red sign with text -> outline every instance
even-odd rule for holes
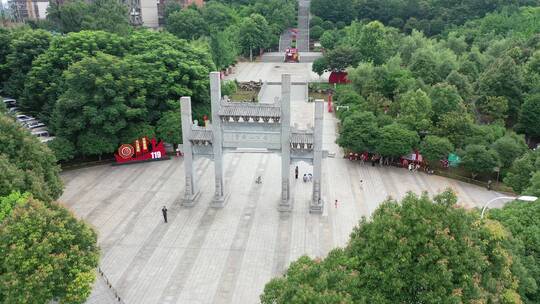
[[[146,137],[138,139],[132,144],[122,144],[118,149],[116,154],[115,152],[116,163],[121,164],[135,162],[148,161],[166,159],[168,158],[164,147],[163,141],[158,143],[154,137],[150,140]]]

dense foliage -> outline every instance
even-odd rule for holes
[[[30,134],[12,119],[4,114],[0,114],[0,137],[2,140],[2,145],[0,145],[0,170],[1,174],[0,183],[0,197],[8,195],[14,191],[28,192],[32,193],[35,198],[48,202],[56,199],[62,194],[62,183],[58,175],[59,169],[55,158],[47,147],[40,143],[38,139]]]
[[[64,208],[55,204],[46,205],[34,199],[27,199],[22,203],[18,203],[13,209],[10,215],[0,221],[0,303],[47,303],[53,300],[57,300],[61,303],[83,303],[92,290],[92,284],[95,278],[98,259],[97,236],[91,229],[72,215]]]
[[[216,68],[208,50],[164,32],[160,33],[146,30],[133,31],[124,36],[102,31],[83,31],[54,36],[49,40],[50,34],[41,30],[24,29],[10,35],[13,46],[6,56],[8,70],[22,87],[12,92],[12,96],[18,98],[20,107],[28,113],[35,115],[48,124],[50,129],[58,138],[50,144],[59,160],[65,160],[80,156],[100,155],[110,153],[121,143],[131,141],[143,135],[167,139],[171,143],[181,143],[180,133],[170,133],[181,130],[165,125],[179,120],[172,117],[179,112],[179,97],[192,95],[195,117],[202,116],[209,106],[208,73]],[[18,37],[47,37],[45,48],[38,48],[33,39],[20,40]],[[14,80],[4,82],[6,87],[14,87]],[[227,37],[218,37],[222,42]],[[25,49],[18,45],[28,45]],[[33,60],[25,59],[33,55]],[[19,67],[14,69],[16,62]],[[22,44],[18,41],[27,41]]]
[[[126,34],[131,30],[128,20],[128,7],[121,2],[113,0],[97,0],[89,2],[78,0],[70,0],[66,1],[51,1],[47,11],[47,19],[50,23],[50,29],[63,33],[76,32],[83,30],[103,30],[122,34]]]
[[[511,12],[506,11],[470,22],[449,32],[441,39],[428,38],[414,30],[410,35],[402,33],[377,21],[367,23],[355,22],[343,29],[326,31],[320,41],[326,49],[325,56],[314,64],[313,70],[319,74],[324,70],[337,71],[347,70],[351,84],[339,87],[335,95],[336,105],[341,106],[337,114],[342,122],[338,143],[344,148],[357,152],[367,151],[391,157],[401,156],[418,149],[432,165],[456,152],[461,156],[464,168],[472,175],[488,178],[498,167],[504,177],[515,160],[527,150],[527,143],[532,144],[540,140],[540,106],[538,88],[540,81],[540,23],[531,21],[540,19],[540,8],[526,8]],[[503,24],[492,32],[488,32],[488,25],[499,21]],[[397,128],[415,133],[407,134]]]
[[[540,216],[540,200],[533,203],[527,203],[516,201],[506,205],[501,209],[489,210],[488,217],[499,221],[513,234],[515,239],[519,242],[518,250],[517,252],[523,264],[532,276],[536,284],[525,282],[530,285],[530,290],[524,290],[520,293],[524,296],[524,303],[540,303]],[[535,284],[537,288],[533,288]],[[534,195],[540,195],[537,193]]]
[[[489,220],[481,221],[477,213],[456,207],[456,196],[450,192],[445,192],[430,200],[425,193],[421,198],[409,193],[401,202],[390,200],[383,203],[373,214],[371,221],[363,219],[353,231],[347,247],[332,250],[325,259],[311,259],[305,256],[292,263],[284,276],[274,279],[267,284],[261,297],[262,303],[496,303],[535,303],[527,301],[529,295],[539,291],[526,266],[534,265],[533,261],[524,262],[516,252],[520,249],[509,232],[497,221]]]
[[[312,13],[327,21],[337,24],[340,22],[349,23],[354,20],[378,20],[387,25],[399,28],[408,32],[414,29],[421,31],[428,35],[439,34],[449,27],[464,24],[466,21],[483,17],[487,13],[498,10],[506,6],[512,7],[540,5],[539,0],[489,0],[481,1],[475,0],[453,1],[443,1],[429,0],[425,1],[415,0],[406,1],[401,0],[312,0]]]
[[[64,208],[51,201],[58,198],[62,191],[62,185],[56,160],[51,151],[35,137],[4,113],[0,113],[0,137],[4,143],[0,148],[0,250],[0,303],[48,303],[55,300],[61,303],[83,303],[91,291],[98,259],[97,238],[92,229],[77,219]]]
[[[288,28],[294,27],[296,23],[296,1],[288,0],[261,0],[239,1],[216,0],[207,2],[202,8],[192,6],[182,10],[180,6],[170,5],[166,9],[165,29],[180,38],[191,40],[199,39],[209,44],[215,64],[220,70],[234,63],[238,55],[251,56],[257,56],[261,50],[268,48],[274,48],[278,46],[280,34]]]

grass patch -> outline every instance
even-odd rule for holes
[[[249,91],[243,90],[238,89],[235,93],[233,93],[230,97],[232,101],[240,102],[244,102],[248,101],[250,102],[253,100],[257,101],[257,99],[259,91],[257,90],[253,91]]]

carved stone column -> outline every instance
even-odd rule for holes
[[[221,104],[221,87],[220,72],[210,72],[210,79],[212,127],[213,139],[212,141],[215,172],[215,191],[214,198],[212,202],[212,207],[221,208],[225,205],[226,199],[224,190],[223,161],[223,151],[222,144],[223,146],[222,133],[222,122],[219,115],[219,112]]]
[[[288,211],[292,208],[290,200],[290,113],[291,91],[291,74],[283,74],[281,84],[281,162],[282,160],[281,173],[282,193],[279,208],[280,211]]]
[[[310,213],[322,213],[324,204],[321,194],[322,178],[322,158],[323,154],[322,149],[323,125],[324,105],[323,99],[319,99],[315,101],[315,112],[314,135],[314,144],[313,151],[314,155],[313,162],[313,191],[312,198],[310,206]]]
[[[184,154],[185,178],[185,192],[184,197],[181,203],[184,206],[190,207],[194,205],[199,193],[195,173],[193,159],[193,151],[191,141],[190,142],[193,120],[192,122],[191,101],[191,97],[181,97],[181,113],[182,131],[182,135]]]

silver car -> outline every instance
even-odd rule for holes
[[[16,119],[21,123],[33,120],[35,120],[35,118],[27,115],[21,114],[17,115],[16,114]]]
[[[33,120],[25,122],[22,124],[27,128],[33,130],[31,129],[41,128],[46,126],[45,124],[37,120]]]

